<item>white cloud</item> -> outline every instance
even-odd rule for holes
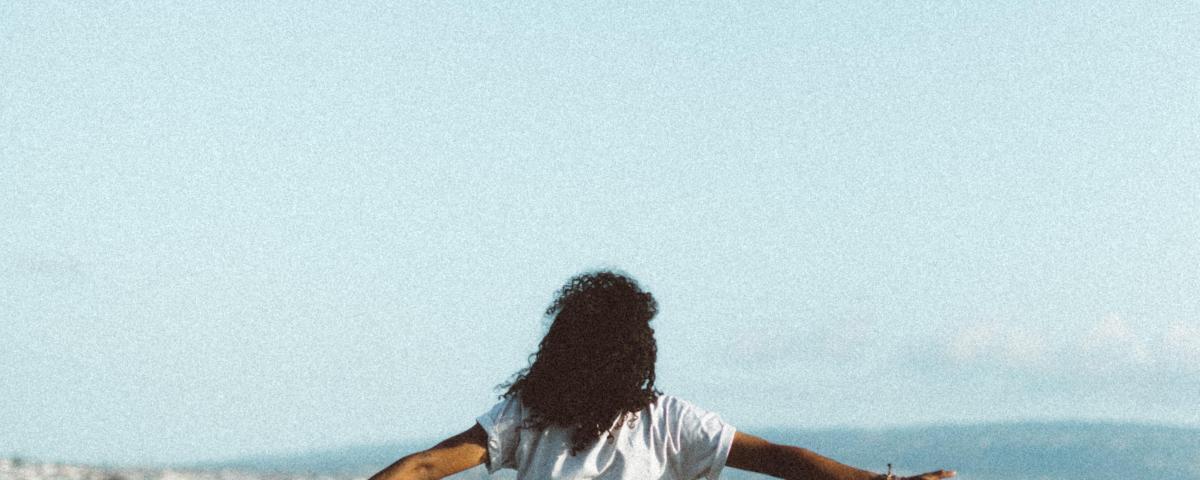
[[[1135,331],[1124,318],[1116,314],[1109,314],[1093,325],[1079,344],[1070,346],[1078,349],[1082,357],[1094,362],[1094,367],[1108,369],[1115,365],[1149,365],[1156,362],[1149,345],[1152,341],[1147,333]]]
[[[1047,353],[1047,344],[1042,337],[1024,328],[997,322],[988,322],[974,325],[963,330],[950,339],[950,355],[958,361],[988,361],[999,360],[1009,364],[1024,366],[1032,366],[1043,362]]]
[[[949,358],[959,363],[985,364],[1024,371],[1057,371],[1070,376],[1145,372],[1149,369],[1200,371],[1200,322],[1177,322],[1165,325],[1151,322],[1132,322],[1119,314],[1111,313],[1073,331],[1056,330],[1047,325],[1027,322],[1023,325],[997,321],[966,326],[950,337]]]
[[[1163,354],[1166,360],[1186,369],[1195,369],[1200,370],[1200,322],[1187,323],[1183,322],[1176,322],[1167,327],[1163,340]]]

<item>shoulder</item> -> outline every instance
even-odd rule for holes
[[[663,407],[669,406],[675,408],[691,404],[684,399],[668,394],[659,394],[655,400],[655,404]]]
[[[649,407],[650,418],[657,422],[669,425],[672,430],[685,430],[702,428],[707,425],[716,424],[708,428],[718,428],[723,427],[725,423],[717,413],[710,411],[682,398],[668,395],[660,395],[654,404]]]
[[[708,412],[689,401],[672,395],[659,395],[654,407],[664,412],[669,412],[681,414],[703,414]]]
[[[663,395],[658,398],[657,407],[660,415],[657,420],[663,435],[677,459],[682,478],[700,478],[713,479],[718,478],[728,456],[736,431],[734,427],[726,422],[718,415],[679,397]]]
[[[698,431],[714,433],[733,428],[718,413],[698,406],[687,400],[677,397],[664,395],[659,398],[656,406],[655,406],[657,417],[683,432],[692,431]]]

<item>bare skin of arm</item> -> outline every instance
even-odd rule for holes
[[[880,480],[884,475],[845,465],[806,449],[773,443],[746,433],[736,432],[726,465],[730,467],[751,471],[785,479],[826,480]],[[487,461],[487,433],[477,424],[471,428],[441,442],[429,449],[406,456],[372,476],[369,480],[427,480],[440,479],[478,465]],[[953,471],[940,470],[910,477],[896,477],[900,480],[938,480],[955,476]]]
[[[740,432],[736,432],[726,465],[732,467],[764,474],[784,479],[827,480],[877,480],[885,478],[885,475],[855,468],[835,461],[806,449],[773,443],[758,437]],[[911,477],[904,477],[900,480],[937,480],[954,476],[954,471],[939,470]]]
[[[429,449],[406,456],[372,476],[369,480],[427,480],[440,479],[478,465],[487,460],[487,433],[477,424],[471,428],[441,442]]]

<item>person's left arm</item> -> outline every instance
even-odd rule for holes
[[[439,479],[481,464],[488,460],[488,452],[486,446],[487,434],[477,422],[472,428],[449,438],[426,450],[408,455],[398,460],[388,467],[372,476],[369,480],[428,480]]]
[[[776,444],[758,437],[741,432],[736,432],[726,464],[730,467],[761,473],[782,479],[857,480],[884,480],[886,476],[846,465],[806,449],[787,445]],[[898,480],[939,480],[956,476],[955,471],[940,470],[909,477],[894,477]]]

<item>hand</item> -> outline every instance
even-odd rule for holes
[[[938,480],[955,476],[956,472],[952,470],[939,470],[913,476],[900,478],[900,480]]]

